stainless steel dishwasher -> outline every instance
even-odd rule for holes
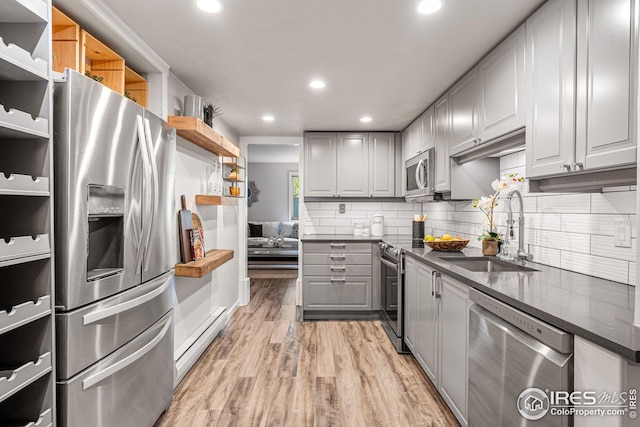
[[[468,427],[527,426],[570,426],[573,422],[569,416],[553,415],[548,393],[552,391],[573,391],[573,335],[558,329],[472,288],[469,295],[475,304],[470,307],[468,405]]]

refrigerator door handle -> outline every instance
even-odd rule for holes
[[[137,120],[138,128],[138,132],[144,168],[142,212],[143,212],[142,226],[142,230],[138,255],[136,262],[136,271],[140,271],[142,267],[144,259],[145,247],[148,243],[151,230],[151,224],[149,220],[150,216],[151,195],[150,193],[151,189],[150,185],[151,177],[150,155],[148,151],[149,147],[145,132],[145,128],[142,116],[138,115]]]
[[[105,309],[94,311],[83,316],[83,325],[88,325],[97,322],[106,318],[114,316],[137,307],[152,300],[163,293],[172,283],[173,275],[167,278],[164,278],[161,286],[143,295],[125,302]]]
[[[164,337],[172,325],[172,321],[168,321],[163,327],[156,337],[155,337],[148,343],[138,350],[115,363],[83,380],[82,385],[83,390],[86,390],[97,384],[107,378],[113,375],[140,359],[155,347]]]
[[[153,146],[149,119],[145,117],[144,121],[146,140],[149,155],[151,178],[151,205],[150,207],[151,211],[147,218],[149,219],[148,232],[143,250],[144,262],[144,271],[148,271],[149,267],[149,258],[147,257],[147,253],[151,238],[151,233],[153,229],[154,218],[155,218],[159,203],[158,196],[159,192],[158,175],[158,171],[155,156],[153,153]]]

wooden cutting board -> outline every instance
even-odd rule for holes
[[[181,195],[181,201],[182,209],[178,212],[179,228],[179,235],[181,255],[181,262],[186,263],[192,261],[191,240],[190,231],[193,227],[192,219],[192,215],[190,211],[186,209],[186,199],[184,195]]]

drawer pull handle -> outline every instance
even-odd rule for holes
[[[344,255],[332,255],[329,257],[333,260],[345,260],[346,258],[346,256]]]
[[[344,243],[331,243],[330,246],[332,248],[346,248],[346,244]]]
[[[83,325],[88,325],[97,322],[106,318],[114,316],[137,307],[155,298],[165,292],[172,282],[173,276],[167,278],[163,278],[164,282],[161,286],[141,296],[117,305],[101,310],[94,311],[83,316]]]
[[[150,351],[164,338],[172,323],[171,317],[168,322],[163,327],[156,337],[155,337],[148,343],[138,350],[115,363],[89,377],[82,382],[83,390],[86,390],[103,380],[114,375],[120,371],[138,360]]]
[[[330,267],[331,271],[346,271],[346,267],[345,266],[339,267],[341,266],[332,266]]]
[[[333,282],[346,282],[346,279],[344,278],[331,278],[330,281]]]

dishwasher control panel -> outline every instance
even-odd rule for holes
[[[562,353],[571,353],[573,350],[573,335],[539,320],[496,299],[474,289],[470,289],[470,298],[478,305],[552,348]]]

